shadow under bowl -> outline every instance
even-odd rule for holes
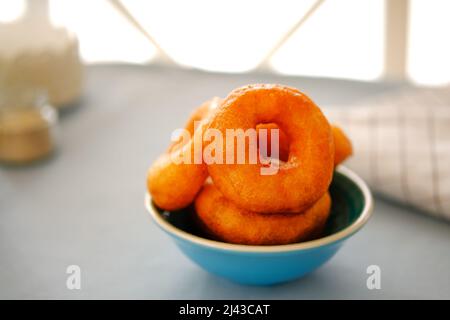
[[[321,238],[305,242],[282,245],[259,246],[231,244],[210,239],[197,227],[192,214],[192,208],[174,212],[168,212],[156,207],[147,193],[145,201],[147,209],[155,223],[164,231],[168,233],[182,252],[202,268],[211,273],[238,283],[256,285],[270,285],[285,282],[299,278],[311,272],[325,263],[339,250],[344,241],[357,232],[368,220],[372,212],[373,204],[373,199],[370,191],[362,179],[346,167],[341,166],[336,169],[329,191],[332,199],[331,212],[324,232]]]

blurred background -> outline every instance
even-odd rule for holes
[[[218,1],[58,0],[0,0],[0,298],[372,298],[450,298],[450,281],[438,277],[450,268],[448,245],[450,241],[450,119],[450,0],[278,0]],[[225,97],[232,89],[251,83],[280,83],[296,87],[307,94],[324,110],[331,122],[342,127],[352,140],[355,154],[347,164],[366,180],[376,195],[375,216],[356,241],[336,257],[331,264],[303,282],[269,290],[233,286],[205,275],[181,257],[147,219],[143,204],[146,171],[151,162],[167,147],[172,131],[180,127],[193,109],[213,96]],[[66,290],[64,269],[70,264],[78,264],[90,275],[85,289],[75,292]],[[387,285],[378,293],[367,291],[364,285],[366,265],[380,264]]]
[[[404,0],[390,1],[378,0],[364,1],[352,0],[326,1],[302,28],[298,28],[270,59],[264,61],[271,49],[316,1],[310,0],[297,1],[281,0],[275,6],[273,1],[173,1],[148,1],[124,0],[121,2],[153,37],[170,57],[171,62],[181,66],[221,72],[248,72],[263,66],[276,73],[354,79],[368,81],[374,81],[390,75],[402,77],[415,83],[427,85],[443,85],[450,81],[449,61],[450,45],[445,39],[450,26],[447,14],[450,10],[450,4],[444,0]],[[101,0],[82,1],[66,0],[37,1],[40,6],[48,7],[49,18],[54,26],[63,26],[76,34],[80,43],[80,53],[84,62],[89,64],[115,62],[139,64],[158,63],[158,49],[133,27],[109,1]],[[27,0],[0,0],[0,23],[11,23],[25,13]]]

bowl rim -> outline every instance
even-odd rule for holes
[[[158,226],[168,233],[187,241],[202,246],[215,249],[237,252],[254,253],[277,253],[295,251],[307,250],[327,245],[338,242],[347,238],[354,234],[366,224],[372,214],[373,208],[373,197],[366,183],[355,173],[343,165],[336,167],[336,171],[350,179],[362,192],[364,200],[364,206],[360,215],[354,222],[345,228],[337,232],[322,238],[298,243],[279,245],[270,245],[266,246],[258,245],[248,245],[227,243],[208,239],[198,236],[192,234],[182,230],[172,225],[163,218],[155,207],[150,196],[147,191],[145,198],[145,207]]]

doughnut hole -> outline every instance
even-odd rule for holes
[[[289,140],[287,136],[284,131],[280,129],[276,123],[262,123],[255,126],[258,133],[258,151],[260,156],[262,157],[266,156],[270,158],[274,158],[283,162],[287,162],[289,157]],[[272,130],[275,130],[278,129],[278,156],[272,155]],[[262,128],[268,131],[266,135],[267,141],[266,147],[267,149],[265,153],[260,147],[261,142],[259,137],[259,133]]]

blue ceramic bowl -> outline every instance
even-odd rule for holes
[[[373,202],[371,194],[368,188],[361,178],[347,168],[341,166],[336,171],[330,189],[332,200],[332,210],[323,237],[315,240],[285,245],[265,246],[237,245],[211,240],[205,237],[197,227],[193,221],[190,209],[186,209],[185,212],[167,212],[158,208],[152,203],[151,199],[147,194],[146,201],[146,206],[156,224],[164,231],[169,234],[183,253],[202,268],[211,273],[242,284],[261,285],[268,285],[280,283],[299,278],[311,272],[325,263],[339,250],[345,240],[357,232],[368,220],[372,211]]]

